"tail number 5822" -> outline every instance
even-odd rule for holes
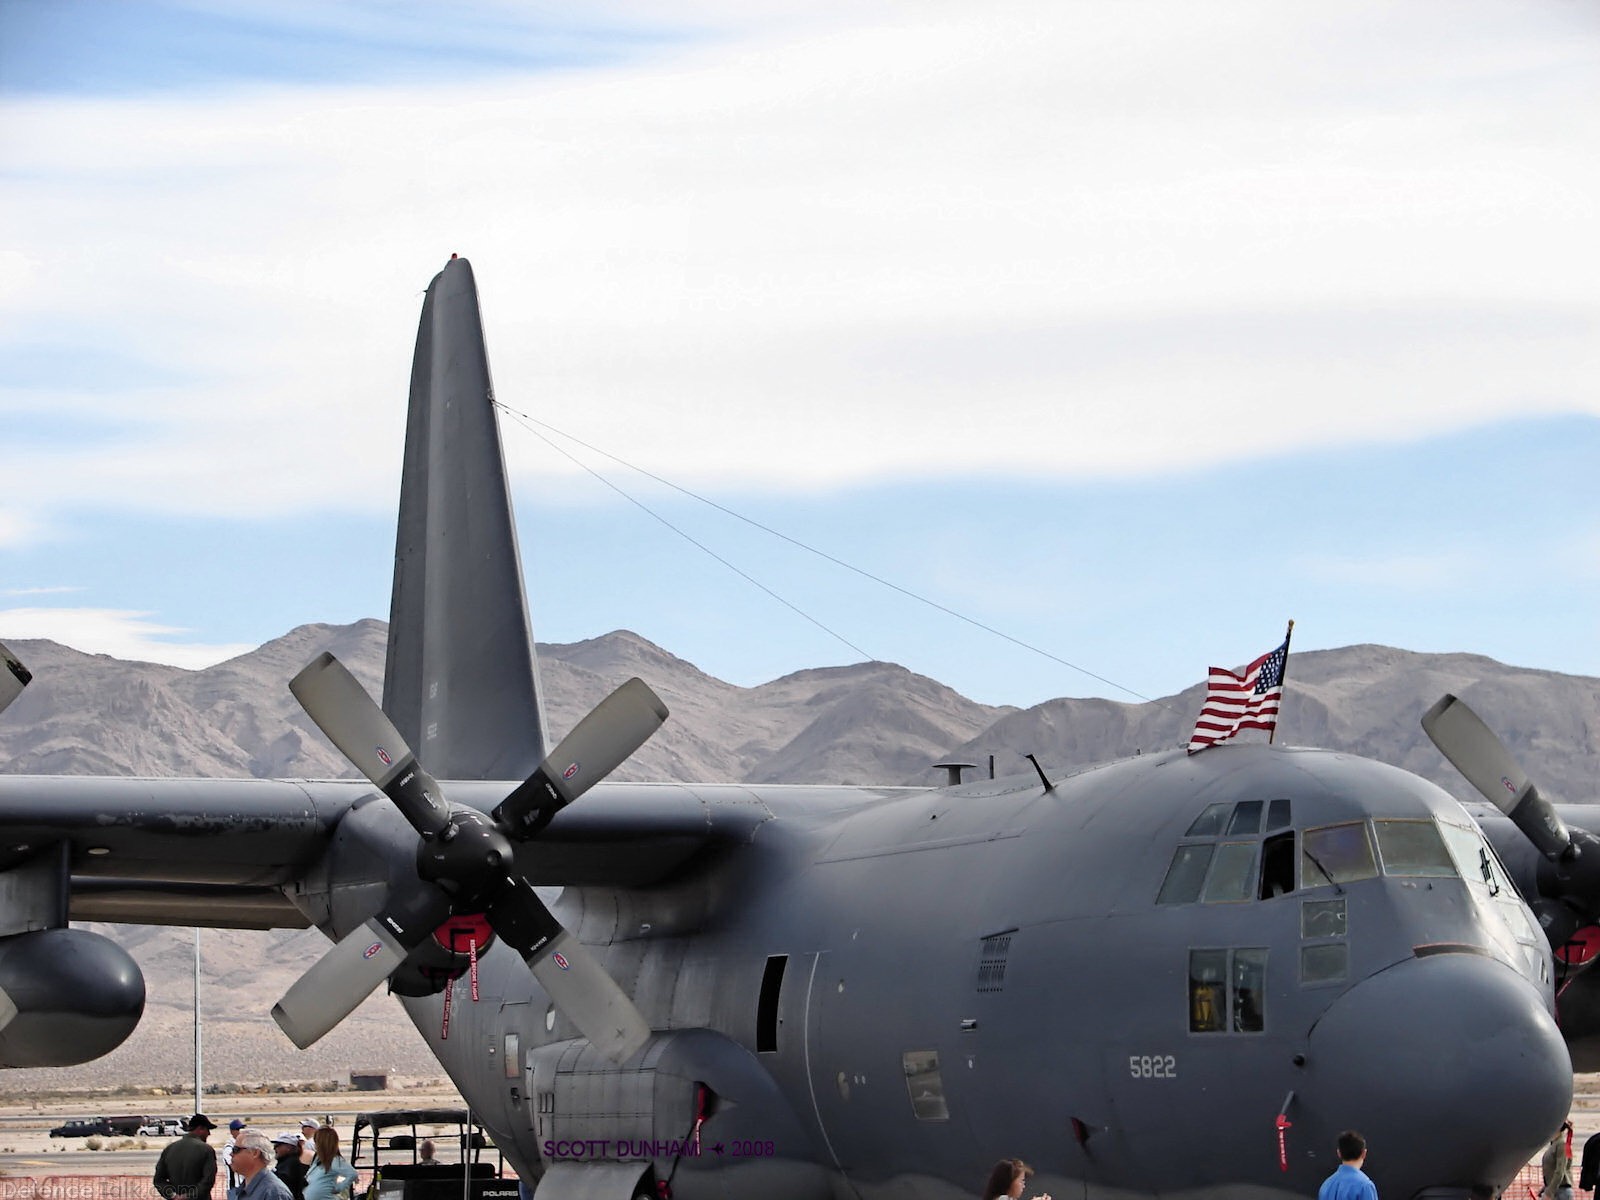
[[[1130,1074],[1133,1078],[1148,1079],[1174,1079],[1177,1075],[1175,1055],[1130,1055],[1128,1059]]]

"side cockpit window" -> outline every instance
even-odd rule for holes
[[[1286,894],[1295,890],[1295,835],[1292,829],[1289,799],[1214,802],[1195,818],[1176,849],[1157,897],[1158,905],[1204,903],[1236,903]]]

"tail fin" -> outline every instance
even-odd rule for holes
[[[427,288],[413,364],[398,524],[383,709],[434,776],[444,779],[522,779],[543,760],[545,734],[536,662],[473,273],[468,261],[453,257]]]

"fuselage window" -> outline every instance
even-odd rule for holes
[[[1191,837],[1214,836],[1222,833],[1232,808],[1229,803],[1214,803],[1206,808],[1195,820],[1189,828],[1185,836]]]
[[[1440,877],[1454,877],[1457,873],[1438,828],[1433,821],[1392,819],[1374,821],[1383,870],[1386,875]]]
[[[1189,961],[1189,1025],[1191,1032],[1223,1032],[1226,1028],[1227,999],[1226,994],[1227,951],[1218,949],[1190,950]]]
[[[778,1050],[779,1010],[782,984],[787,962],[788,955],[775,955],[767,957],[758,996],[756,1046],[758,1052],[774,1052]]]
[[[1378,873],[1366,822],[1353,822],[1306,830],[1303,836],[1303,859],[1301,875],[1307,886],[1345,883],[1375,877]]]
[[[1193,902],[1198,899],[1215,848],[1209,843],[1194,845],[1183,845],[1177,849],[1158,897],[1157,904],[1180,904]]]
[[[1232,1027],[1235,1032],[1261,1032],[1264,1028],[1265,985],[1267,950],[1263,948],[1237,949],[1232,952]]]
[[[902,1062],[912,1109],[916,1119],[924,1121],[945,1121],[950,1118],[943,1088],[937,1050],[916,1050],[903,1052]]]
[[[1301,950],[1301,982],[1305,984],[1337,982],[1345,980],[1348,972],[1348,947],[1345,942],[1303,946]]]
[[[1202,900],[1209,903],[1243,901],[1253,898],[1257,843],[1251,842],[1236,843],[1222,843],[1218,845],[1202,893]]]
[[[1260,825],[1263,807],[1263,802],[1258,800],[1239,802],[1236,806],[1227,830],[1228,836],[1239,835],[1254,836],[1260,832]]]
[[[1346,902],[1344,896],[1328,900],[1307,901],[1302,904],[1301,938],[1344,937],[1347,931]]]
[[[1267,954],[1266,948],[1237,948],[1233,949],[1191,949],[1189,953],[1189,1029],[1196,1033],[1220,1033],[1230,1031],[1244,1033],[1263,1032],[1265,1025],[1264,1014]]]

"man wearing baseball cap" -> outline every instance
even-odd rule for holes
[[[301,1119],[300,1127],[301,1145],[301,1160],[308,1170],[314,1159],[315,1151],[313,1141],[315,1134],[321,1123],[315,1117],[306,1116]]]
[[[215,1126],[205,1114],[195,1113],[186,1124],[187,1133],[164,1148],[157,1162],[153,1176],[154,1187],[165,1200],[211,1200],[211,1191],[216,1175],[216,1153],[206,1142]]]
[[[232,1165],[232,1157],[240,1133],[246,1126],[242,1119],[235,1117],[229,1121],[230,1140],[222,1152],[222,1160],[228,1179],[228,1185],[230,1192],[238,1185],[240,1181]]]
[[[293,1200],[289,1189],[269,1167],[274,1160],[274,1148],[263,1133],[244,1128],[235,1138],[233,1159],[235,1171],[242,1181],[232,1193],[229,1200]]]
[[[276,1157],[274,1171],[290,1192],[292,1200],[303,1200],[305,1178],[307,1174],[307,1167],[301,1160],[301,1137],[297,1132],[287,1131],[272,1137],[272,1144]]]

